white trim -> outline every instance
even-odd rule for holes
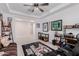
[[[16,11],[11,9],[8,3],[6,4],[10,12],[12,13],[21,15],[26,16],[37,18],[42,18],[46,16],[46,15],[50,15],[50,14],[55,12],[56,14],[55,10],[56,11],[60,9],[69,5],[70,5],[70,3],[62,4],[61,5],[56,7],[57,8],[52,8],[52,10],[50,10],[50,11],[45,13],[40,16],[36,16],[32,14],[33,15],[29,15],[21,12]]]
[[[19,12],[11,9],[8,3],[6,4],[9,10],[9,12],[22,15],[32,17],[36,17],[37,19],[37,16],[33,15],[29,15],[25,13]]]

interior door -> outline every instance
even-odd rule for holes
[[[33,28],[31,23],[25,22],[15,22],[15,42],[16,40],[17,44],[21,44],[22,45],[27,43],[32,40],[32,34],[33,36],[32,29],[33,31],[32,27]]]

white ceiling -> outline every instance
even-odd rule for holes
[[[50,4],[47,6],[41,6],[40,8],[44,10],[46,12],[41,12],[37,9],[36,8],[34,12],[32,12],[30,11],[34,8],[31,6],[24,6],[24,4],[20,4],[14,3],[13,4],[9,4],[10,9],[18,12],[24,13],[28,15],[40,16],[40,15],[44,14],[44,13],[49,11],[53,8],[59,6],[61,4],[55,4],[57,3],[51,4]]]
[[[65,3],[51,3],[47,6],[41,6],[39,7],[45,11],[43,12],[41,12],[37,9],[36,8],[34,12],[31,12],[31,9],[34,7],[28,6],[24,6],[25,3],[0,3],[0,11],[8,13],[12,13],[20,15],[19,14],[21,15],[33,17],[42,18],[42,17],[54,12],[60,9],[69,5],[71,4]],[[27,4],[27,3],[26,2],[26,4]],[[30,2],[30,4],[31,4],[31,3]]]

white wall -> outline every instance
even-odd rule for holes
[[[79,4],[74,4],[72,5],[67,8],[65,8],[53,14],[53,12],[51,15],[47,16],[46,17],[42,19],[38,19],[36,22],[41,24],[41,28],[40,29],[36,28],[36,34],[37,36],[37,32],[43,32],[42,29],[42,23],[47,22],[49,22],[50,24],[51,21],[58,20],[62,19],[63,21],[63,25],[74,24],[79,23]],[[55,39],[54,38],[54,31],[49,30],[49,32],[45,32],[45,33],[49,33],[49,41],[52,42],[51,40]],[[79,30],[77,29],[75,29],[71,31],[75,34],[79,33]],[[72,30],[68,30],[67,32],[68,32]],[[61,33],[62,33],[62,32],[61,31]],[[37,37],[36,36],[36,38],[37,38]]]

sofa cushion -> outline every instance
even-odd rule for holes
[[[4,37],[2,37],[1,42],[4,47],[7,47],[10,43],[11,42],[7,39],[10,37],[6,36]]]

